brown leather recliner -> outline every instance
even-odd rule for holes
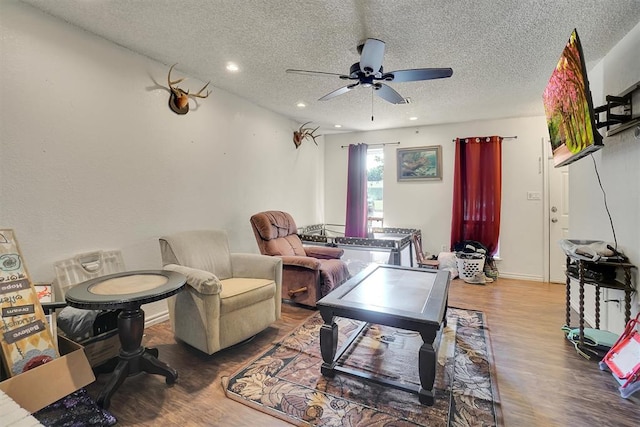
[[[261,255],[279,256],[283,261],[282,294],[283,299],[309,306],[315,306],[317,301],[326,295],[333,289],[346,281],[350,276],[347,266],[340,258],[345,252],[340,248],[321,246],[303,246],[302,242],[297,234],[297,227],[290,214],[280,211],[265,211],[253,215],[250,220]]]

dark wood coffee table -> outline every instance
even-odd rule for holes
[[[321,372],[324,376],[333,377],[336,372],[346,373],[399,389],[417,393],[422,404],[433,405],[434,401],[433,388],[436,370],[436,356],[442,330],[446,323],[446,312],[450,279],[449,272],[385,265],[371,265],[317,302],[317,306],[324,321],[320,331],[320,344],[323,361]],[[344,353],[367,325],[367,323],[379,324],[419,332],[423,341],[418,357],[418,365],[420,386],[413,386],[383,378],[379,378],[336,364]],[[367,322],[349,338],[345,344],[337,351],[338,328],[334,317],[343,317]]]

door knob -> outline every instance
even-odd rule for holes
[[[553,223],[557,223],[558,221],[558,219],[556,218],[552,218],[551,221]]]
[[[553,213],[557,212],[557,208],[554,206],[552,207],[551,208],[551,212],[555,212]]]

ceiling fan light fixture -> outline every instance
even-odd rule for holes
[[[341,74],[317,71],[287,69],[286,72],[308,75],[325,76],[336,76],[343,80],[355,80],[355,83],[337,89],[319,98],[320,101],[326,101],[340,95],[347,93],[358,85],[373,89],[372,92],[386,101],[393,104],[409,104],[412,99],[402,97],[396,90],[381,82],[392,82],[396,83],[429,80],[451,77],[454,71],[450,68],[419,68],[398,70],[385,73],[382,65],[386,43],[378,39],[368,38],[357,45],[360,61],[352,64],[349,70],[349,74]]]

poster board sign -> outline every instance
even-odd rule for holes
[[[34,282],[33,285],[37,296],[40,303],[50,303],[55,301],[54,293],[54,289],[51,283],[42,283]],[[49,326],[50,332],[53,338],[57,335],[57,323],[56,314],[55,310],[49,310],[48,313],[44,305],[43,308],[46,320]],[[56,350],[58,350],[56,340],[53,341],[56,345]]]
[[[59,356],[38,297],[27,271],[26,266],[13,231],[9,229],[0,229],[0,346],[5,372],[11,377],[48,362]]]

